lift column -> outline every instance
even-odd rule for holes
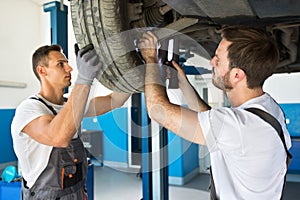
[[[169,200],[169,193],[168,186],[169,188],[168,179],[168,149],[167,145],[168,141],[167,134],[167,130],[154,121],[151,121],[147,114],[148,125],[148,129],[143,129],[142,136],[142,176],[143,196],[143,200]]]
[[[68,6],[64,5],[57,1],[53,1],[53,2],[46,3],[43,5],[44,9],[44,12],[50,12],[50,18],[51,26],[50,30],[51,36],[51,44],[59,44],[63,49],[64,55],[65,53],[66,58],[68,58],[68,21],[67,17],[68,15]],[[68,88],[65,88],[65,93],[68,93]]]
[[[66,5],[62,5],[61,3],[57,1],[53,1],[53,2],[46,3],[43,5],[44,9],[44,12],[50,12],[51,22],[51,43],[54,44],[58,44],[62,47],[67,58],[68,58],[68,29],[67,31],[68,26],[68,22],[67,18],[68,14],[68,8]]]

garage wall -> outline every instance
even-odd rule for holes
[[[12,148],[12,142],[10,130],[11,122],[16,108],[22,100],[39,91],[39,83],[32,70],[31,61],[32,54],[39,46],[51,44],[50,23],[50,12],[44,12],[43,8],[43,4],[54,1],[55,0],[1,0],[0,3],[0,57],[1,61],[0,70],[0,81],[22,83],[26,84],[26,88],[0,87],[1,98],[0,99],[0,146],[3,151],[8,152],[4,155],[0,156],[0,171],[6,165],[14,163],[17,160]],[[68,45],[69,64],[73,67],[72,76],[76,78],[77,72],[74,52],[75,36],[73,30],[70,12],[69,1],[64,1],[64,4],[68,6]],[[91,89],[91,96],[108,94],[110,91],[95,81],[96,86]],[[70,90],[73,89],[71,85]]]
[[[10,137],[10,120],[2,120],[12,118],[11,114],[19,103],[30,95],[38,92],[39,84],[32,71],[31,66],[31,56],[35,49],[41,45],[50,44],[50,13],[43,12],[43,3],[50,2],[45,0],[1,0],[0,3],[0,57],[1,61],[0,70],[0,81],[19,82],[24,83],[28,86],[24,88],[0,87],[1,98],[0,99],[0,113],[1,119],[0,144],[5,150],[9,149],[12,145]],[[266,81],[265,90],[271,94],[280,104],[299,104],[300,100],[300,93],[295,91],[300,91],[300,86],[299,82],[300,78],[300,73],[294,74],[275,75]],[[74,67],[73,78],[76,75],[74,51],[73,46],[75,42],[69,11],[69,22],[68,26],[69,36],[69,59],[70,65]],[[13,154],[9,157],[5,159],[5,163],[16,159]],[[69,7],[69,1],[63,2]],[[100,93],[99,90],[95,90],[94,93]],[[102,95],[105,88],[101,88]],[[106,89],[105,93],[110,92]]]
[[[15,109],[1,109],[0,116],[0,125],[1,129],[0,134],[1,139],[0,142],[0,152],[4,152],[6,153],[1,153],[0,160],[0,165],[1,166],[1,163],[8,163],[16,161],[17,159],[14,153],[12,143],[12,139],[10,134],[10,124],[13,117],[15,113]],[[1,167],[0,168],[1,171]]]
[[[264,88],[267,92],[271,94],[274,98],[280,105],[284,112],[287,120],[287,127],[290,132],[291,136],[300,138],[300,129],[299,131],[300,124],[299,120],[300,108],[300,93],[297,91],[300,91],[300,86],[299,82],[300,78],[300,73],[295,73],[293,74],[276,74],[269,78],[266,82]]]
[[[286,117],[287,127],[292,137],[292,147],[290,151],[293,156],[291,163],[288,169],[288,173],[293,173],[300,174],[300,156],[299,152],[300,148],[300,124],[299,120],[300,112],[300,93],[297,91],[300,91],[300,86],[299,82],[300,78],[300,73],[295,73],[293,74],[278,74],[274,75],[267,80],[265,84],[264,89],[274,97],[280,105],[284,112]]]
[[[0,81],[20,82],[28,84],[26,88],[12,88],[0,87],[1,98],[0,99],[0,108],[14,108],[19,104],[21,100],[25,98],[32,93],[37,92],[38,83],[31,69],[31,56],[36,47],[46,42],[49,35],[45,32],[47,24],[45,23],[47,21],[47,16],[39,5],[30,0],[5,0],[0,2],[0,42],[1,46],[0,51],[0,57],[1,61],[0,70],[1,70],[0,77]]]
[[[0,81],[22,83],[26,84],[26,88],[0,87],[1,96],[0,101],[0,145],[2,150],[6,152],[5,156],[0,156],[0,169],[3,167],[1,163],[10,163],[16,161],[16,157],[12,150],[12,142],[10,132],[10,125],[15,109],[23,99],[39,91],[39,83],[32,71],[31,61],[31,57],[34,51],[40,46],[48,44],[51,44],[50,27],[50,12],[45,13],[43,10],[43,4],[52,1],[42,0],[2,0],[0,3],[0,57],[1,61],[0,70]],[[69,52],[74,52],[73,47],[75,39],[71,23],[69,23]],[[75,67],[75,56],[69,54],[70,65]],[[69,6],[69,1],[64,2]],[[73,74],[77,73],[75,68]]]
[[[25,98],[34,93],[38,92],[39,87],[39,83],[32,71],[31,66],[31,57],[34,51],[40,46],[48,44],[51,44],[50,33],[50,12],[45,13],[43,10],[43,4],[52,1],[42,0],[2,0],[0,3],[0,42],[1,46],[0,51],[0,57],[1,61],[0,70],[1,70],[0,77],[0,81],[19,82],[24,83],[28,86],[25,88],[16,88],[0,87],[1,98],[0,99],[0,108],[14,108]],[[75,52],[73,46],[75,42],[75,38],[72,27],[71,20],[69,20],[69,42],[68,40],[69,48],[69,60],[71,66],[75,66],[75,56],[71,53]],[[65,0],[65,4],[69,6],[69,2]],[[77,73],[75,68],[73,74]],[[70,10],[69,12],[69,19],[70,17]]]
[[[37,92],[39,84],[34,75],[31,69],[31,56],[36,47],[41,45],[50,41],[50,33],[45,32],[47,26],[47,15],[43,11],[41,6],[30,0],[4,0],[0,2],[0,42],[1,46],[0,51],[0,57],[1,61],[0,70],[0,81],[17,82],[25,83],[28,87],[24,88],[0,87],[1,98],[0,99],[0,110],[1,122],[0,139],[1,152],[7,152],[0,157],[0,164],[5,163],[11,164],[17,160],[12,148],[12,141],[10,133],[10,126],[12,118],[14,114],[15,108],[22,100],[31,94]]]
[[[300,91],[300,83],[299,85],[300,77],[300,73],[296,73],[290,74],[284,73],[286,74],[276,74],[267,79],[264,86],[264,90],[271,94],[278,103],[300,103]]]

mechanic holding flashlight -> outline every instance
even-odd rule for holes
[[[203,145],[207,145],[210,152],[211,166],[211,200],[278,200],[282,198],[287,166],[290,156],[288,150],[291,146],[291,139],[286,127],[284,114],[280,107],[272,97],[263,90],[264,81],[272,75],[279,59],[279,54],[276,44],[267,31],[258,28],[252,27],[235,26],[222,29],[222,39],[210,63],[212,67],[212,80],[214,85],[225,92],[232,107],[211,108],[199,96],[189,82],[182,68],[173,61],[174,66],[178,73],[179,86],[187,103],[189,108],[174,104],[169,101],[164,84],[160,77],[160,67],[158,63],[157,47],[158,39],[152,32],[146,32],[140,40],[139,46],[143,57],[146,63],[145,94],[147,108],[150,118],[184,139]],[[264,121],[266,115],[270,119],[274,119],[271,123]],[[279,129],[274,125],[276,121]],[[281,128],[281,138],[279,136]]]
[[[87,156],[82,142],[80,138],[81,128],[81,123],[83,116],[96,116],[107,112],[115,108],[122,106],[131,94],[113,92],[106,96],[95,97],[89,101],[87,110],[86,107],[91,86],[94,80],[103,70],[103,65],[97,55],[93,45],[89,45],[79,50],[76,59],[78,71],[78,75],[75,84],[67,101],[63,97],[65,88],[71,85],[71,73],[72,69],[68,62],[59,45],[47,45],[39,48],[35,51],[32,57],[32,63],[33,71],[40,83],[40,92],[24,100],[17,108],[11,127],[14,149],[22,169],[23,182],[22,187],[22,199],[63,199],[87,199],[86,189],[85,187],[87,171]]]

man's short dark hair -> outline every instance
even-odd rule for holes
[[[55,51],[62,52],[62,49],[60,45],[44,45],[46,46],[39,47],[34,53],[32,57],[32,63],[33,71],[39,81],[40,79],[39,75],[36,70],[37,66],[42,65],[48,67],[48,56],[51,51]]]
[[[262,86],[265,80],[274,73],[274,71],[279,61],[279,52],[275,40],[271,37],[271,33],[270,33],[263,29],[254,27],[238,26],[232,27],[227,27],[222,30],[222,37],[231,43],[228,48],[228,57],[230,64],[229,63],[230,68],[238,67],[244,71],[246,75],[248,87],[252,89]]]

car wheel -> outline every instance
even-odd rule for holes
[[[135,49],[134,44],[127,41],[133,41],[129,33],[124,32],[128,22],[120,17],[122,16],[126,16],[126,10],[127,0],[83,0],[70,0],[72,23],[76,40],[80,48],[84,47],[88,44],[93,43],[96,51],[105,67],[104,72],[96,78],[106,87],[114,91],[130,93],[138,93],[144,91],[144,67],[141,68],[142,60],[138,58]]]

